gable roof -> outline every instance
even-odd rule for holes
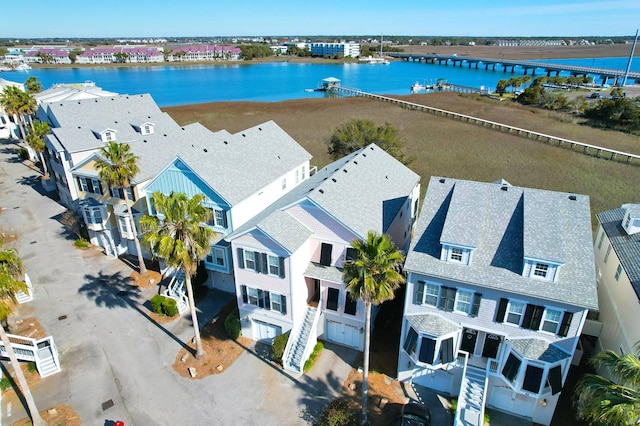
[[[485,183],[437,177],[431,177],[413,240],[405,264],[405,270],[483,287],[590,308],[598,308],[588,196],[518,187],[496,183]],[[477,243],[470,265],[460,265],[440,260],[441,240],[445,230],[449,231],[447,239]],[[529,256],[539,260],[559,261],[563,262],[555,282],[534,279],[522,276],[524,256]],[[476,228],[470,231],[451,231],[465,227]],[[546,230],[547,225],[553,228],[553,233]],[[470,233],[474,238],[464,240]]]
[[[376,145],[371,144],[326,166],[231,234],[226,239],[230,241],[256,227],[264,230],[273,219],[269,216],[276,214],[280,217],[290,205],[310,202],[320,208],[360,238],[365,239],[369,230],[375,230],[382,233],[386,231],[402,206],[419,181],[419,176]],[[283,228],[269,232],[270,237],[294,250],[309,237],[308,231],[299,231],[295,228]],[[294,240],[297,244],[286,244]]]
[[[612,247],[616,254],[638,298],[640,299],[640,232],[632,235],[627,234],[621,224],[627,210],[623,207],[599,213],[596,216],[608,238]],[[634,210],[638,205],[633,205]]]

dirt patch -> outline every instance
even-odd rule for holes
[[[15,321],[15,326],[12,327],[10,333],[32,338],[37,339],[43,338],[47,336],[46,331],[42,327],[37,319],[33,317],[29,317],[31,318],[27,318]]]
[[[40,414],[47,426],[80,426],[82,423],[80,418],[76,411],[71,407],[65,404],[61,404],[40,412]],[[10,425],[14,426],[28,426],[32,424],[29,418],[25,418]]]
[[[153,286],[158,284],[161,280],[162,276],[160,272],[148,269],[146,275],[140,275],[139,271],[134,271],[130,274],[129,278],[132,285],[137,286],[143,288],[149,288]]]
[[[224,329],[224,320],[229,313],[237,307],[235,299],[224,306],[216,317],[201,329],[201,341],[206,355],[200,360],[195,359],[195,344],[192,340],[188,344],[190,350],[182,349],[178,354],[173,365],[174,370],[183,377],[197,379],[201,379],[212,374],[218,374],[224,372],[240,355],[244,350],[252,341],[247,338],[241,337],[237,340],[233,340],[228,337]],[[196,376],[192,378],[189,372],[189,368],[195,368]]]

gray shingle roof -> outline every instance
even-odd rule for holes
[[[310,262],[307,267],[305,271],[304,276],[337,283],[342,283],[342,270],[333,266],[328,266],[322,265],[318,263]]]
[[[308,200],[319,206],[329,214],[364,240],[369,230],[385,232],[413,189],[419,181],[419,176],[376,145],[372,144],[326,166],[231,234],[226,239],[230,241],[237,236],[256,226],[262,228],[261,224],[270,215],[279,210],[283,210],[288,206]],[[283,236],[284,232],[298,233],[295,228],[278,230],[270,236],[278,241],[298,241],[302,243],[305,237],[303,233],[296,236]]]
[[[588,195],[575,195],[575,200],[570,198],[571,194],[510,186],[437,177],[432,177],[430,181],[410,250],[405,261],[405,270],[460,282],[588,308],[598,308]],[[474,251],[471,265],[459,265],[440,260],[441,240],[445,223],[451,222],[460,226],[475,227],[477,247]],[[531,253],[538,259],[558,260],[559,253],[563,253],[564,264],[560,267],[557,280],[553,282],[522,277],[524,255]],[[456,195],[459,190],[461,194],[471,195],[467,203]],[[474,220],[469,222],[467,213],[472,211]],[[555,230],[552,234],[546,228],[548,223]]]
[[[601,224],[621,264],[639,299],[640,299],[640,232],[629,236],[622,226],[622,221],[626,212],[625,208],[621,207],[608,211],[599,213],[595,216]],[[632,208],[640,207],[637,203],[632,206]]]
[[[532,360],[538,360],[549,363],[553,363],[558,362],[570,356],[571,355],[545,340],[533,338],[525,338],[521,339],[506,339],[516,351],[526,358]]]
[[[449,321],[438,315],[430,314],[420,314],[418,315],[408,315],[407,319],[419,333],[426,334],[437,337],[451,333],[458,332],[461,328],[460,326]]]
[[[260,222],[259,227],[261,230],[278,242],[286,249],[290,252],[294,251],[312,235],[312,231],[299,222],[286,212],[277,210]]]
[[[65,126],[52,129],[52,134],[47,137],[49,143],[59,151],[63,149],[73,153],[98,149],[105,144],[93,133],[108,128],[116,131],[117,142],[126,142],[140,159],[138,163],[140,171],[134,180],[139,183],[153,178],[178,156],[231,205],[236,204],[262,189],[266,182],[272,182],[310,159],[311,155],[272,120],[233,135],[226,131],[211,132],[200,124],[196,123],[181,127],[166,113],[161,112],[149,94],[55,103],[49,105],[50,111]],[[154,123],[154,134],[145,135],[139,133],[139,124],[149,122]]]

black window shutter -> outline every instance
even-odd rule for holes
[[[419,358],[419,361],[432,365],[435,357],[435,341],[429,338],[423,337],[421,339]]]
[[[100,181],[98,181],[98,194],[101,195],[103,194],[102,187],[102,185]]]
[[[78,189],[79,191],[83,191],[81,182],[81,178],[80,177],[76,177]]]
[[[416,285],[416,291],[415,295],[414,304],[419,305],[423,304],[424,296],[424,292],[425,282],[423,281],[418,281]]]
[[[326,266],[330,266],[331,264],[332,244],[325,243],[321,243],[321,255],[320,264]]]
[[[573,315],[573,313],[567,312],[565,312],[562,320],[558,335],[562,337],[566,337],[568,333],[571,323]]]
[[[254,252],[254,270],[257,272],[261,272],[261,253],[257,252]]]
[[[280,278],[285,278],[285,268],[284,259],[283,257],[279,257],[279,274]]]
[[[263,292],[264,294],[263,290],[258,289],[258,305],[261,309],[265,307],[264,302],[263,296],[264,298]]]
[[[283,294],[281,297],[281,313],[285,315],[287,314],[287,311],[286,298]]]
[[[533,314],[534,316],[534,310],[536,309],[536,305],[528,304],[525,311],[524,318],[521,324],[522,327],[526,329],[531,329]]]
[[[479,312],[480,304],[482,298],[482,294],[476,293],[474,293],[471,312],[471,317],[477,317]]]
[[[269,274],[268,259],[268,257],[266,253],[261,253],[259,254],[261,261],[261,272],[264,274]]]
[[[557,393],[561,392],[562,388],[562,375],[561,368],[559,365],[552,367],[549,371],[548,376],[548,380],[551,386],[552,395],[558,394]]]
[[[85,179],[87,186],[88,192],[92,193],[94,192],[93,187],[93,180],[91,179]]]
[[[508,303],[508,299],[504,298],[501,298],[499,303],[498,308],[496,313],[495,322],[500,323],[504,322],[504,318],[506,311],[506,310]]]
[[[244,269],[244,257],[243,250],[242,248],[238,248],[237,251],[238,262],[238,266],[240,269]]]
[[[241,285],[241,290],[243,302],[244,303],[246,304],[248,302],[248,298],[246,285]]]
[[[227,216],[227,212],[223,210],[222,211],[222,216],[223,222],[222,226],[225,228],[229,227],[228,226]]]
[[[448,293],[449,288],[447,287],[442,286],[440,292],[440,298],[438,304],[438,308],[445,310],[446,300]]]
[[[532,319],[531,324],[531,329],[533,330],[537,330],[539,329],[543,314],[545,309],[544,306],[536,306],[534,310]]]
[[[440,361],[443,365],[451,362],[454,360],[453,351],[453,338],[449,337],[441,342],[440,353]]]
[[[268,291],[264,291],[264,305],[266,308],[267,309],[271,309],[270,298],[270,294]]]
[[[129,186],[131,194],[131,198],[130,201],[136,201],[136,197],[135,192],[133,186]]]

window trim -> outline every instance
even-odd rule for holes
[[[226,267],[226,253],[225,255],[226,250],[224,248],[220,247],[212,247],[213,251],[212,256],[213,263],[217,266],[224,267]],[[218,263],[218,258],[217,254],[219,251],[223,255],[221,256],[222,262],[222,264]]]
[[[524,301],[516,299],[508,299],[508,301],[505,312],[503,323],[509,324],[513,326],[521,327],[528,303]],[[511,312],[512,303],[516,303],[521,305],[521,312],[517,313],[518,312]],[[509,321],[509,314],[519,315],[519,319],[517,323]]]
[[[550,333],[555,335],[558,333],[562,320],[564,313],[564,311],[560,309],[551,308],[545,306],[544,312],[542,317],[538,331],[546,333]],[[556,325],[554,331],[544,330],[545,322],[554,323],[555,321]],[[547,317],[549,312],[558,312],[558,320],[554,321],[548,320]]]
[[[619,264],[616,270],[616,272],[614,277],[617,282],[619,281],[623,269],[621,264]]]
[[[281,273],[280,268],[280,259],[278,256],[270,255],[272,254],[267,254],[267,263],[268,275],[279,276],[280,276]],[[274,273],[271,268],[275,268],[276,272]],[[272,260],[275,260],[275,264],[272,264]]]
[[[244,265],[245,269],[256,270],[257,261],[256,260],[255,252],[251,250],[243,249],[243,257]],[[249,264],[252,262],[252,265]]]
[[[532,266],[531,278],[545,279],[546,280],[550,279],[549,275],[550,275],[552,267],[549,263],[540,262],[535,262]]]
[[[474,292],[469,290],[464,289],[456,288],[455,299],[454,303],[453,312],[458,313],[469,315],[471,311],[472,305],[473,307]],[[462,310],[458,309],[458,305],[460,302],[469,304],[466,310]],[[469,294],[469,300],[466,302],[460,300],[460,296],[463,294]]]
[[[465,251],[465,250],[459,247],[453,246],[451,246],[449,252],[449,261],[460,263],[463,263],[463,259]]]

